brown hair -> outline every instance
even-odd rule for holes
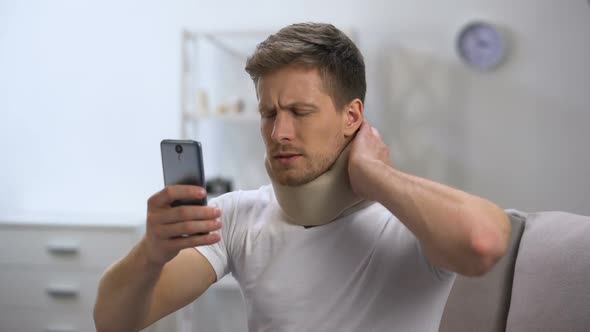
[[[289,65],[301,65],[307,67],[319,69],[324,86],[332,98],[337,109],[341,109],[349,102],[356,98],[364,102],[366,90],[365,65],[362,55],[352,40],[331,24],[309,23],[300,23],[287,26],[257,45],[255,52],[248,58],[245,69],[256,85],[260,77],[269,72],[280,69]]]

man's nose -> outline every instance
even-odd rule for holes
[[[294,125],[292,117],[288,112],[278,111],[275,117],[271,137],[274,141],[279,142],[284,141],[288,141],[294,138]]]

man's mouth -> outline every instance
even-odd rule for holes
[[[273,159],[284,165],[288,165],[294,162],[303,156],[301,154],[291,153],[278,153],[274,155],[273,154]]]

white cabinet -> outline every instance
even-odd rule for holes
[[[137,242],[143,232],[141,220],[130,221],[113,219],[107,222],[93,222],[83,218],[51,218],[53,219],[15,217],[0,219],[0,332],[80,332],[95,331],[93,316],[93,309],[98,283],[103,272],[106,268],[129,251]],[[155,326],[146,331],[155,331]]]

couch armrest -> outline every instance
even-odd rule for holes
[[[528,214],[516,262],[511,303],[507,323],[507,331],[587,331],[590,327],[590,217],[561,212],[540,212]]]

